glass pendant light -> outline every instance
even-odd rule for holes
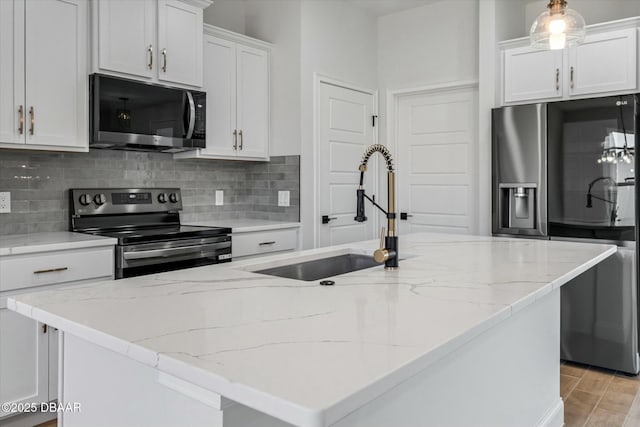
[[[567,7],[567,0],[550,0],[547,6],[547,10],[540,14],[533,23],[530,30],[530,39],[532,47],[540,49],[562,49],[568,46],[583,43],[586,33],[584,18],[577,12]]]

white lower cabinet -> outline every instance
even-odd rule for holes
[[[48,379],[48,336],[44,330],[42,324],[5,308],[0,308],[0,403],[10,402],[18,405],[32,403],[38,404],[49,400]],[[11,414],[0,410],[0,419]]]
[[[55,251],[0,257],[0,404],[9,403],[17,409],[22,409],[26,404],[33,403],[38,405],[58,398],[58,331],[54,328],[21,315],[6,308],[6,299],[17,294],[60,287],[112,279],[114,270],[114,250],[113,245],[93,248]],[[0,420],[16,413],[16,411],[5,412],[0,409]]]
[[[239,233],[234,233],[232,237],[232,255],[233,259],[279,252],[292,251],[298,249],[298,228],[286,229],[263,231]]]

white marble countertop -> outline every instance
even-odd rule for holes
[[[6,235],[0,236],[0,256],[35,253],[40,252],[83,248],[114,245],[117,244],[117,239],[113,238],[97,236],[87,234],[70,232],[41,232],[41,233]]]
[[[226,220],[215,220],[195,222],[185,222],[184,225],[189,225],[215,227],[224,227],[231,228],[233,233],[239,233],[263,231],[292,228],[300,228],[300,222],[293,222],[275,221],[252,219],[228,219]]]
[[[185,270],[13,297],[8,300],[9,308],[243,404],[296,425],[322,426],[331,424],[433,363],[614,253],[616,246],[539,240],[462,236],[424,233],[400,237],[400,270],[386,273],[381,266],[335,277],[336,286],[320,286],[317,281],[307,282],[262,275],[250,271],[292,263],[291,258],[310,260],[346,252],[369,253],[377,246],[377,240]]]

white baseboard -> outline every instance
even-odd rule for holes
[[[564,424],[564,406],[563,401],[560,397],[555,405],[547,411],[547,412],[538,423],[537,427],[562,427]]]

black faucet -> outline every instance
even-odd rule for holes
[[[395,190],[395,174],[391,155],[387,147],[380,144],[375,144],[370,146],[366,149],[361,162],[359,166],[360,176],[359,188],[357,190],[357,201],[355,221],[359,222],[363,222],[367,220],[365,213],[365,198],[386,215],[388,223],[387,235],[382,227],[380,248],[375,251],[373,256],[375,261],[379,263],[385,263],[385,270],[395,270],[399,267],[398,252],[398,237],[396,233]],[[387,166],[388,202],[388,207],[386,211],[371,198],[365,194],[363,185],[364,173],[367,169],[367,163],[369,159],[375,152],[379,152],[385,159]]]
[[[591,193],[593,187],[597,182],[606,180],[611,182],[614,186],[618,185],[616,181],[612,178],[607,176],[597,178],[590,183],[588,187],[587,197],[586,208],[592,208],[592,201],[594,198],[610,204],[612,205],[612,208],[610,216],[610,222],[611,226],[615,226],[615,222],[617,217],[617,207],[616,202],[606,199],[602,197],[596,196]]]

